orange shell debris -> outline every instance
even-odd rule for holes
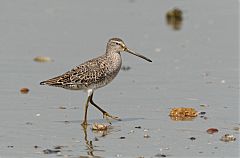
[[[190,121],[192,120],[198,115],[197,112],[194,108],[187,108],[182,107],[178,108],[172,108],[169,115],[170,116],[172,120],[177,121]]]

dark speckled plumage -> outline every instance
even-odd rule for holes
[[[84,63],[61,75],[53,78],[46,81],[41,82],[41,84],[46,84],[52,86],[60,87],[73,90],[81,90],[94,89],[94,90],[105,85],[111,81],[112,81],[119,71],[122,63],[120,53],[116,53],[118,54],[105,54],[97,58],[95,58]]]

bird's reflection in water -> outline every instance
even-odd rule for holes
[[[90,131],[94,133],[95,137],[94,137],[94,141],[99,141],[100,138],[105,137],[113,132],[120,131],[118,130],[113,130],[115,129],[111,126],[106,130],[91,130],[87,128],[89,127],[83,126],[84,137],[85,143],[87,154],[89,156],[81,156],[78,158],[90,158],[88,157],[95,158],[101,158],[103,157],[99,156],[94,155],[95,150],[96,151],[105,151],[103,150],[95,149],[99,146],[94,146],[93,141],[93,140],[89,140],[88,136],[88,132],[90,132]]]

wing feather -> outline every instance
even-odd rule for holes
[[[106,72],[105,67],[106,69],[105,59],[106,61],[105,56],[101,56],[101,57],[90,60],[84,63],[77,66],[71,70],[61,75],[42,82],[39,84],[43,85],[46,84],[52,86],[62,87],[74,85],[78,85],[81,86],[81,85],[85,86],[96,83],[102,80],[106,77]]]

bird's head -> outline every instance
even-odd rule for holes
[[[152,62],[151,60],[142,55],[132,51],[129,49],[127,47],[123,41],[122,39],[118,38],[112,38],[108,41],[107,46],[107,53],[114,53],[127,52],[134,55],[144,59],[150,62]]]

